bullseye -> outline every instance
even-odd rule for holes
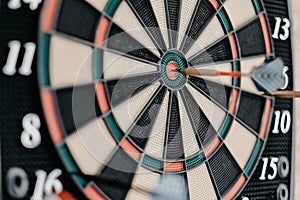
[[[178,69],[178,67],[176,63],[177,62],[170,62],[167,67],[167,75],[170,79],[174,79],[178,76],[178,72],[174,71]]]
[[[162,79],[164,83],[168,88],[173,90],[177,90],[183,87],[186,82],[186,76],[183,74],[177,72],[176,70],[179,69],[183,69],[188,67],[188,64],[186,59],[184,55],[179,51],[173,49],[166,52],[164,56],[162,58],[160,64],[160,71]]]

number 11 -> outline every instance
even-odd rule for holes
[[[15,41],[11,41],[7,44],[10,49],[6,64],[3,68],[3,73],[6,75],[11,76],[15,74],[16,72],[16,66],[20,51],[21,45],[20,41],[19,41],[13,40]],[[24,44],[25,52],[22,64],[20,68],[19,67],[19,72],[21,75],[28,76],[32,73],[31,69],[36,47],[35,43],[29,42]]]

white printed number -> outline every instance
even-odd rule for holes
[[[30,113],[25,116],[22,121],[23,129],[24,129],[21,135],[21,142],[25,148],[31,149],[35,148],[40,145],[41,141],[41,135],[39,131],[41,124],[40,118],[35,114]]]
[[[264,157],[262,158],[263,164],[261,175],[259,178],[261,180],[266,180],[266,178],[269,180],[273,180],[277,175],[278,174],[280,178],[286,178],[288,175],[290,171],[289,170],[289,161],[286,156],[282,156],[280,157],[273,157],[267,158],[269,157]]]
[[[274,39],[287,40],[290,34],[290,33],[289,29],[291,24],[290,23],[289,19],[285,18],[275,17],[276,22],[273,35],[272,36]],[[283,30],[284,34],[279,34],[280,30]]]
[[[289,111],[285,110],[281,111],[275,111],[275,118],[274,127],[272,131],[272,133],[277,134],[280,132],[281,131],[281,132],[285,134],[290,130],[291,122],[291,115]],[[279,127],[280,129],[280,131],[279,132]]]
[[[58,178],[62,173],[63,172],[59,169],[54,169],[47,177],[47,173],[45,171],[41,170],[36,171],[36,175],[37,179],[35,187],[34,192],[30,200],[41,200],[43,199],[43,195],[49,195],[53,193],[53,190],[55,193],[59,193],[62,192],[63,188],[62,184],[58,179]]]
[[[263,165],[261,173],[261,176],[258,178],[263,181],[267,180],[271,180],[275,179],[276,176],[279,175],[279,178],[286,179],[290,173],[290,166],[288,158],[284,156],[279,156],[281,157],[262,157]],[[283,183],[279,183],[278,187],[277,188],[277,192],[276,199],[279,200],[288,200],[289,198],[289,191],[287,186]]]
[[[278,158],[276,157],[272,157],[274,158],[271,158],[270,164],[269,166],[272,168],[273,172],[267,176],[268,180],[272,180],[276,177],[277,173],[277,164],[275,163],[278,163]],[[267,167],[269,159],[270,158],[262,158],[263,162],[263,167],[261,175],[259,178],[260,180],[264,180],[266,179],[266,175]]]
[[[54,192],[58,194],[62,192],[63,190],[63,186],[59,179],[58,179],[62,172],[60,169],[54,169],[51,173],[50,171],[48,177],[46,172],[42,170],[39,170],[35,172],[36,178],[37,176],[33,194],[30,199],[31,200],[43,200],[45,195],[46,196],[50,195]],[[23,168],[13,167],[8,170],[6,177],[6,188],[8,193],[11,197],[19,199],[24,198],[27,194],[28,193],[30,184],[28,175]]]
[[[280,88],[283,90],[287,88],[289,83],[289,78],[287,74],[287,72],[289,69],[288,65],[287,67],[286,65],[283,69],[282,76],[284,80],[283,86]]]
[[[30,9],[32,10],[36,10],[41,2],[43,1],[41,0],[23,0],[24,4],[25,3],[29,4]],[[8,7],[11,9],[15,10],[20,8],[21,6],[21,2],[22,0],[10,0],[8,3]]]
[[[17,63],[21,46],[21,45],[20,41],[13,40],[8,43],[8,46],[10,49],[7,60],[6,64],[3,68],[2,70],[5,75],[11,76],[15,75],[16,71]],[[29,42],[24,44],[25,52],[22,64],[20,68],[19,69],[19,73],[24,76],[29,76],[32,72],[31,68],[36,48],[36,44],[31,42]]]

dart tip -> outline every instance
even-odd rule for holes
[[[181,74],[181,69],[173,69],[172,72],[180,72]]]

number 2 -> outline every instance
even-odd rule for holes
[[[23,0],[24,3],[28,3],[31,10],[36,10],[41,2],[43,1],[41,0]],[[10,0],[8,4],[8,7],[13,10],[19,9],[21,6],[21,0]]]
[[[11,9],[17,9],[21,7],[21,1],[19,0],[10,0],[8,4],[8,7]]]

